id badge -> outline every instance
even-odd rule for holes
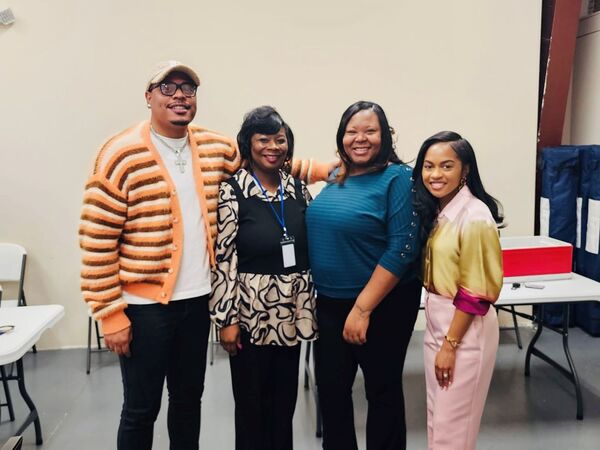
[[[295,241],[294,237],[290,236],[284,236],[280,242],[281,247],[282,251],[283,263],[283,267],[286,268],[294,267],[296,264],[295,249],[294,245]]]

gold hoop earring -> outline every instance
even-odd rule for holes
[[[462,177],[460,180],[459,185],[459,189],[460,189],[465,186],[467,180],[466,177]]]

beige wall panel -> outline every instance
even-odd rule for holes
[[[380,102],[398,133],[398,151],[403,158],[412,159],[423,139],[442,129],[455,129],[473,142],[487,188],[504,203],[509,226],[505,234],[516,235],[533,232],[534,163],[541,0],[491,2],[478,0],[436,1],[348,1],[344,0],[292,2],[123,1],[23,0],[10,4],[17,19],[13,26],[0,28],[0,241],[18,241],[30,251],[26,294],[31,304],[62,303],[68,312],[60,324],[45,335],[39,347],[48,348],[85,345],[86,309],[79,296],[79,253],[76,234],[83,184],[97,148],[106,137],[148,116],[142,92],[149,72],[158,60],[175,58],[196,67],[202,79],[196,122],[234,136],[246,111],[261,104],[274,104],[295,130],[298,156],[326,159],[334,157],[334,136],[341,113],[352,102],[363,98]]]

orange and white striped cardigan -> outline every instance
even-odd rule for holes
[[[91,175],[86,183],[79,232],[80,246],[83,252],[81,278],[81,288],[84,299],[90,307],[94,318],[102,321],[103,333],[112,333],[126,328],[130,323],[124,311],[127,305],[122,297],[122,290],[163,303],[169,303],[180,267],[183,236],[182,214],[174,185],[150,137],[150,123],[146,121],[128,129],[108,140],[100,149]],[[219,184],[233,174],[240,167],[240,155],[234,140],[191,124],[188,129],[191,150],[194,156],[192,164],[198,196],[205,223],[207,240],[206,244],[212,266],[214,264],[214,244],[216,233],[216,217]],[[295,161],[292,165],[292,174],[308,182],[326,179],[328,166],[307,161]]]

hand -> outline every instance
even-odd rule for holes
[[[350,344],[361,345],[367,342],[366,336],[370,320],[370,312],[366,311],[363,311],[355,305],[347,316],[343,332],[343,339]]]
[[[435,373],[438,383],[442,389],[448,389],[453,382],[456,352],[456,349],[451,346],[448,342],[444,341],[440,350],[437,354],[435,360]]]
[[[340,167],[341,163],[341,159],[338,159],[334,161],[328,163],[327,169],[328,175],[331,175],[333,171],[339,167]]]
[[[105,344],[108,349],[114,352],[118,355],[130,357],[130,343],[132,339],[131,326],[128,327],[114,333],[104,334],[104,340]]]
[[[242,348],[240,340],[240,328],[238,324],[234,324],[229,326],[221,328],[220,331],[220,341],[222,346],[229,354],[233,356],[237,354],[238,349]]]

